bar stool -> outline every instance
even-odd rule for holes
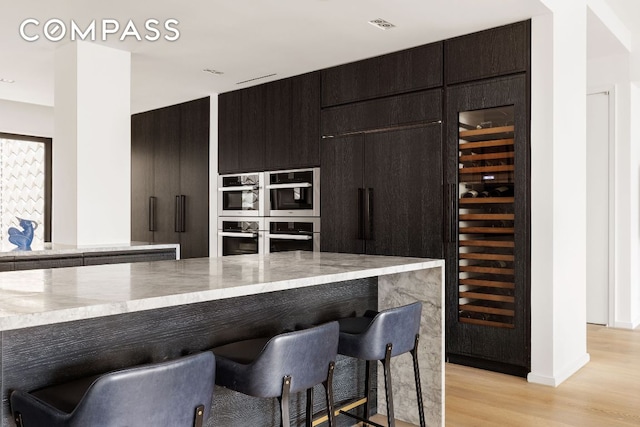
[[[379,360],[382,364],[384,369],[387,410],[388,426],[395,427],[392,386],[390,367],[390,358],[409,352],[412,354],[420,422],[420,427],[425,427],[425,421],[417,355],[422,304],[420,301],[411,304],[378,312],[369,311],[362,317],[351,317],[338,320],[340,327],[340,333],[338,353],[366,361],[365,389],[366,397],[366,402],[364,406],[365,418],[341,411],[340,413],[347,415],[367,424],[378,426],[380,425],[369,421],[369,403],[371,399],[370,374],[370,362]]]
[[[215,358],[211,352],[203,352],[170,361],[133,367],[37,390],[29,393],[18,390],[12,392],[10,398],[14,419],[18,427],[86,427],[90,426],[111,427],[133,426],[202,427],[209,414],[213,395],[215,372]]]
[[[271,338],[260,338],[235,342],[212,349],[216,357],[216,384],[255,397],[272,398],[276,397],[280,400],[281,426],[290,426],[289,405],[290,394],[306,390],[306,426],[312,426],[313,408],[313,386],[322,383],[325,387],[329,427],[334,426],[332,382],[337,351],[339,328],[336,321],[305,329],[281,334]]]

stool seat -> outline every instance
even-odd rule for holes
[[[281,405],[281,424],[289,426],[289,394],[307,390],[307,425],[310,425],[311,412],[313,408],[313,386],[323,384],[327,392],[327,405],[330,410],[330,426],[333,420],[333,403],[331,382],[337,353],[339,326],[337,322],[331,322],[301,330],[279,334],[273,337],[251,339],[231,343],[211,349],[216,356],[216,384],[254,397],[279,398]]]
[[[209,415],[213,394],[213,384],[215,377],[215,359],[211,352],[196,354],[165,362],[138,366],[83,378],[61,384],[43,388],[29,393],[19,390],[12,391],[10,398],[11,407],[17,426],[78,427],[94,426],[107,427],[120,427],[128,425],[147,425],[173,427],[200,427]]]
[[[370,379],[371,361],[381,361],[384,368],[388,426],[395,426],[391,380],[390,358],[409,352],[412,354],[421,427],[425,426],[417,353],[422,306],[421,301],[406,305],[377,312],[367,311],[364,316],[344,318],[338,320],[340,329],[338,353],[347,356],[366,361],[365,379],[366,401],[364,410],[365,418],[342,412],[368,424],[378,425],[369,421],[369,404],[371,400],[371,388]]]
[[[259,338],[246,340],[232,343],[218,347],[213,350],[219,359],[226,359],[239,364],[249,364],[256,360],[270,339],[271,338],[266,337],[264,338]]]

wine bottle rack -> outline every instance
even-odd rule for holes
[[[458,171],[458,320],[463,323],[500,328],[514,328],[516,286],[515,281],[514,257],[515,243],[514,236],[516,224],[514,211],[515,193],[514,183],[515,163],[514,139],[515,129],[511,118],[514,110],[504,106],[500,111],[507,124],[474,129],[474,124],[464,121],[469,118],[482,117],[483,112],[474,111],[467,116],[460,112]]]

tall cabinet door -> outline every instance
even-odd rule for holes
[[[180,194],[185,199],[181,200],[184,219],[180,218],[182,225],[182,230],[180,234],[181,258],[205,257],[209,256],[209,182],[208,178],[209,170],[209,122],[210,102],[208,97],[180,105],[180,115],[181,119],[180,134]]]
[[[365,173],[366,203],[365,210],[371,222],[371,232],[366,242],[366,253],[380,255],[413,256],[436,258],[442,258],[442,131],[440,122],[417,127],[367,134],[365,140]]]
[[[180,237],[176,227],[178,209],[175,198],[180,194],[180,120],[179,109],[168,107],[154,111],[152,115],[154,124],[150,133],[154,149],[154,195],[156,199],[155,217],[156,227],[154,234],[154,241],[158,243],[180,243]]]
[[[447,87],[447,112],[446,177],[448,185],[449,229],[447,234],[446,337],[447,358],[453,362],[524,376],[530,371],[530,250],[529,121],[528,84],[526,74]]]
[[[362,204],[364,200],[363,175],[363,164],[364,154],[363,150],[364,134],[351,135],[324,139],[321,143],[321,162],[322,166],[321,181],[324,196],[321,201],[321,250],[328,252],[357,253],[364,253],[364,236],[362,210]]]
[[[153,242],[153,212],[155,200],[152,198],[154,181],[153,152],[153,141],[150,135],[152,127],[152,121],[149,114],[137,114],[132,116],[131,125],[131,179],[133,183],[131,193],[131,241]]]

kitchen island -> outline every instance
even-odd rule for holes
[[[440,260],[310,252],[284,252],[276,254],[178,260],[0,273],[0,322],[2,354],[2,426],[13,426],[8,404],[9,391],[18,388],[28,390],[126,366],[178,357],[186,353],[203,350],[235,340],[274,334],[304,324],[318,323],[353,314],[361,315],[366,309],[382,309],[406,304],[418,300],[424,302],[419,353],[427,421],[428,425],[444,425],[443,304],[444,262]],[[220,388],[216,388],[209,425],[268,426],[278,424],[276,401],[253,398]],[[397,418],[417,423],[411,356],[393,358],[394,389]],[[339,356],[336,367],[335,392],[337,402],[362,392],[363,363]],[[304,397],[292,400],[292,411],[303,414]],[[379,412],[384,412],[384,402],[378,398]],[[340,417],[339,426],[352,421]],[[318,398],[317,411],[324,406]]]
[[[32,249],[24,250],[20,249],[0,250],[0,272],[8,271],[83,266],[92,265],[170,260],[180,259],[180,244],[165,244],[141,242],[129,242],[122,244],[100,245],[74,245],[46,243],[39,245],[33,245]]]

